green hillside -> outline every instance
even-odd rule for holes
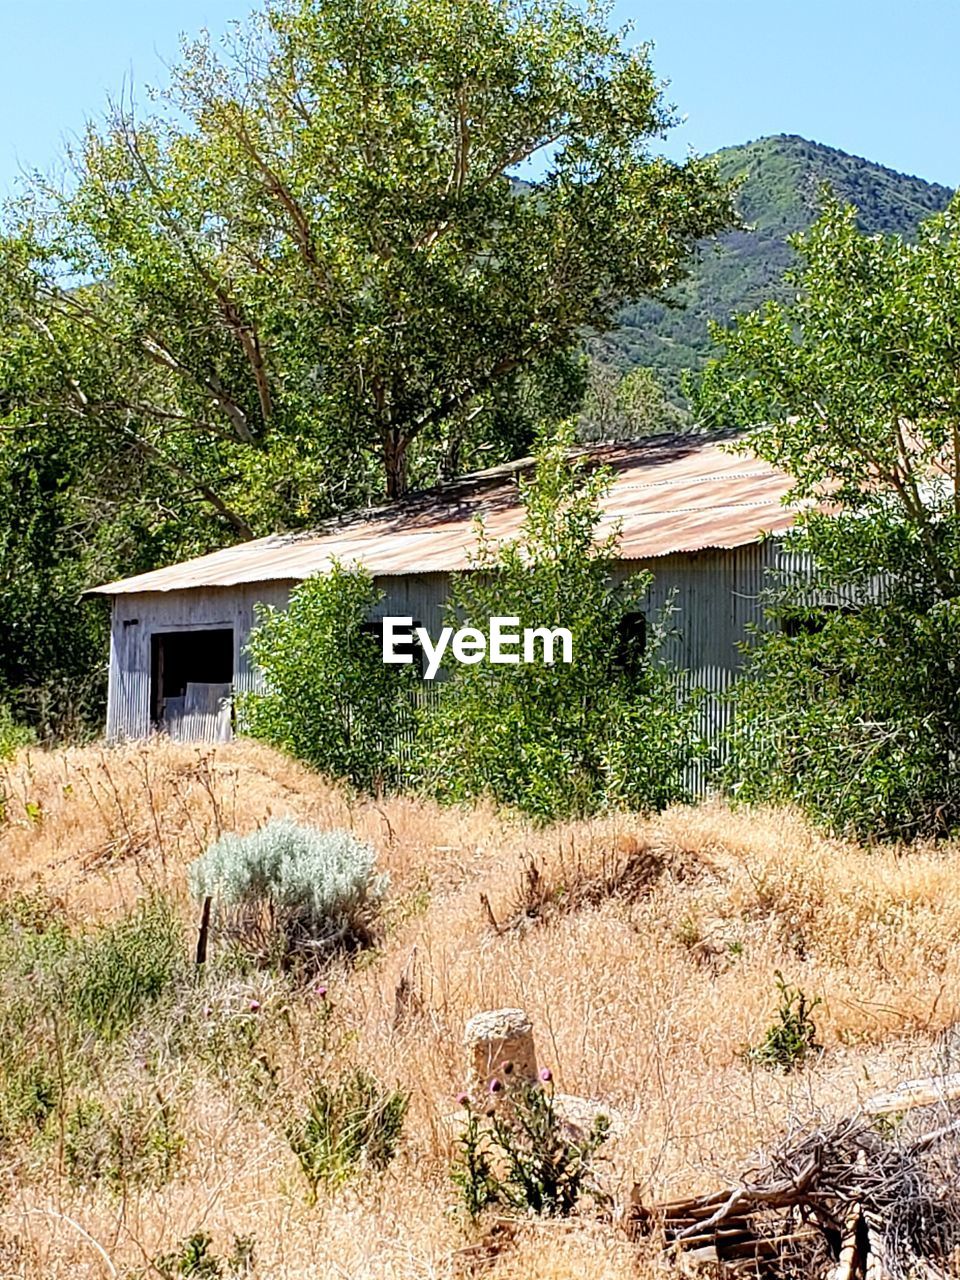
[[[857,205],[864,230],[912,234],[920,219],[946,206],[951,190],[799,137],[780,135],[725,149],[717,155],[726,178],[743,177],[738,206],[749,229],[727,234],[716,248],[707,248],[675,295],[679,308],[646,301],[624,311],[621,329],[596,344],[597,355],[621,365],[647,364],[657,369],[670,392],[677,392],[681,370],[699,366],[708,352],[707,319],[726,320],[733,312],[750,309],[762,301],[783,294],[782,276],[793,254],[784,238],[808,226],[815,216],[819,186],[827,181],[839,197]]]

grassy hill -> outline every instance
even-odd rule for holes
[[[624,310],[621,329],[598,344],[603,358],[622,365],[645,364],[657,369],[672,392],[677,388],[681,370],[700,366],[709,350],[708,319],[724,321],[734,312],[749,309],[768,298],[784,295],[783,274],[793,256],[785,238],[811,224],[816,215],[818,191],[827,182],[840,198],[856,204],[864,230],[912,236],[919,221],[946,206],[952,194],[949,189],[796,136],[780,135],[729,148],[717,153],[723,177],[742,180],[738,204],[748,229],[727,234],[716,248],[707,248],[685,282],[674,292],[678,308],[646,301]]]
[[[678,807],[650,820],[616,815],[539,830],[481,809],[442,810],[411,798],[356,800],[284,757],[250,741],[203,749],[162,742],[25,753],[1,766],[0,909],[0,1273],[23,1280],[335,1280],[657,1280],[670,1273],[592,1205],[567,1222],[522,1215],[472,1228],[461,1218],[450,1171],[463,1118],[454,1099],[465,1083],[464,1022],[480,1010],[519,1005],[533,1018],[540,1063],[553,1069],[559,1090],[616,1108],[623,1122],[596,1174],[617,1205],[639,1179],[654,1200],[714,1190],[799,1122],[851,1115],[862,1097],[956,1061],[936,1038],[960,1018],[960,890],[955,870],[958,848],[866,849],[816,836],[792,813]],[[214,931],[204,972],[192,965],[200,909],[187,890],[186,866],[223,832],[247,832],[282,814],[324,828],[344,826],[371,843],[389,880],[374,948],[325,962],[318,985],[243,958],[229,932]],[[348,1165],[345,1183],[320,1186],[315,1201],[291,1141],[320,1085],[346,1079],[358,1067],[410,1098],[395,1157],[385,1168]],[[761,1043],[777,1009],[776,971],[811,995],[822,1053],[794,1074],[760,1070],[742,1059],[741,1048]]]

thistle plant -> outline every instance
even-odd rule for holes
[[[458,1144],[458,1156],[451,1174],[470,1219],[475,1221],[486,1208],[498,1205],[510,1210],[552,1217],[568,1217],[583,1193],[602,1203],[608,1198],[590,1178],[592,1159],[609,1135],[609,1118],[599,1114],[587,1134],[581,1135],[565,1124],[559,1113],[551,1070],[545,1068],[536,1082],[514,1076],[510,1062],[501,1066],[502,1075],[490,1079],[482,1106],[463,1094],[458,1100],[468,1113]]]

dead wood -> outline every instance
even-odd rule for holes
[[[627,1232],[634,1238],[661,1235],[666,1255],[691,1263],[710,1263],[720,1276],[742,1274],[784,1280],[947,1280],[953,1255],[960,1246],[960,1119],[953,1119],[913,1138],[907,1133],[878,1132],[871,1116],[860,1113],[826,1129],[808,1127],[781,1143],[762,1164],[736,1184],[709,1195],[645,1206],[636,1186],[626,1216]],[[920,1082],[911,1082],[896,1093],[920,1095]]]

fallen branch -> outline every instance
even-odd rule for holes
[[[866,1115],[873,1116],[902,1112],[919,1107],[960,1100],[960,1072],[938,1077],[934,1076],[902,1083],[891,1092],[879,1094],[867,1100],[863,1108]]]

